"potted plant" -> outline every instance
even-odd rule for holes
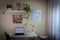
[[[13,8],[12,4],[7,4],[7,9],[11,9],[10,10]]]
[[[27,25],[29,18],[31,10],[30,5],[28,4],[23,4],[23,8],[24,6],[23,10],[27,13],[24,14],[27,16],[23,17],[27,19],[27,21],[25,25]]]

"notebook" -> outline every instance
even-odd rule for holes
[[[16,27],[15,32],[16,30],[15,35],[24,35],[24,27]]]

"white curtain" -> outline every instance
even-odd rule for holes
[[[50,13],[50,22],[51,26],[50,24],[51,29],[50,27],[51,32],[51,36],[57,40],[60,40],[60,24],[59,26],[60,22],[60,0],[53,0],[50,2],[51,6],[50,4],[51,8],[49,9]]]
[[[60,22],[59,17],[59,9],[60,11],[59,7],[60,9],[59,0],[55,0],[54,2],[53,0],[53,20],[52,24],[53,22],[52,29],[52,36],[55,36],[56,40],[60,40],[59,35],[60,37],[59,28],[59,20]]]

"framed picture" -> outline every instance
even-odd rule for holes
[[[38,22],[41,21],[41,10],[33,10],[32,15],[32,21]]]
[[[16,13],[14,16],[13,14],[13,23],[22,23],[22,21],[23,19],[21,14],[17,15]]]

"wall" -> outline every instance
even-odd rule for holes
[[[49,35],[50,37],[52,33],[52,26],[53,14],[52,15],[53,11],[53,2],[54,1],[50,0],[48,2],[48,11],[47,22],[47,32]]]
[[[34,22],[31,20],[32,18],[32,16],[30,16],[30,19],[28,25],[28,26],[26,26],[23,25],[26,20],[24,18],[24,22],[21,24],[14,24],[12,18],[13,20],[12,15],[14,14],[18,14],[16,13],[10,13],[6,12],[6,4],[10,2],[7,0],[1,0],[3,1],[0,0],[1,4],[1,14],[2,16],[1,17],[2,21],[1,19],[1,24],[4,30],[5,31],[10,33],[14,33],[15,31],[15,27],[21,27],[21,26],[26,28],[27,27],[29,26],[30,23],[31,25],[31,23],[35,26],[34,29],[35,32],[40,35],[46,34],[46,19],[47,21],[46,17],[47,11],[47,6],[46,1],[42,0],[20,0],[16,1],[18,0],[14,1],[16,0],[11,0],[11,2],[15,7],[13,8],[17,8],[16,7],[15,3],[20,2],[23,4],[23,3],[27,3],[31,6],[31,10],[37,9],[41,10],[41,21],[39,22]],[[5,14],[2,13],[4,10]]]

